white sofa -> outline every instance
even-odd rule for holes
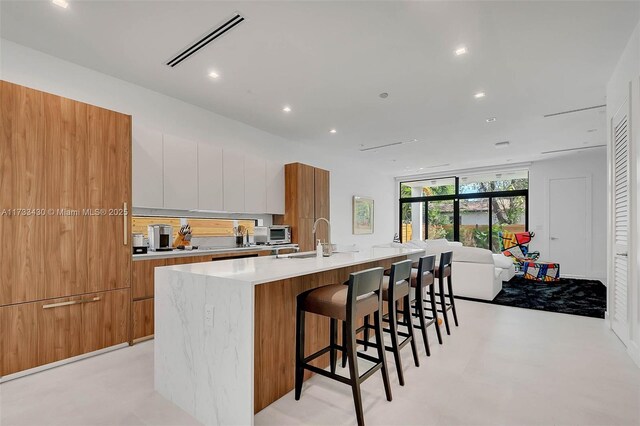
[[[501,254],[493,254],[490,250],[472,247],[465,247],[459,242],[450,242],[443,239],[441,240],[413,241],[405,243],[391,243],[391,246],[418,248],[424,250],[425,255],[435,255],[439,258],[440,253],[447,251],[453,251],[453,286],[455,295],[492,301],[502,288],[502,282],[510,280],[515,274],[515,268],[512,260]],[[421,256],[414,256],[416,260]]]

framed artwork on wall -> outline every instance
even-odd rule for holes
[[[374,233],[374,199],[366,197],[353,196],[353,206],[352,210],[353,220],[353,235],[370,234]]]

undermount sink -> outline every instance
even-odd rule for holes
[[[301,253],[296,253],[290,254],[286,257],[291,258],[296,258],[300,259],[316,257],[316,252],[303,252]]]

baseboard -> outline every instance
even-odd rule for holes
[[[54,368],[99,355],[129,346],[128,342],[127,342],[99,350],[69,358],[59,361],[47,364],[18,372],[3,376],[0,376],[0,383],[4,383],[13,380],[26,376]]]
[[[634,342],[629,340],[627,348],[627,352],[632,359],[639,368],[640,368],[640,348],[637,343]]]

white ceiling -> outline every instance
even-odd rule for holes
[[[2,37],[166,94],[302,144],[320,146],[337,155],[347,155],[371,161],[382,171],[396,175],[539,159],[542,151],[602,144],[606,141],[604,108],[544,119],[545,114],[604,104],[606,83],[640,15],[640,2],[400,2],[345,2],[95,1],[71,1],[66,11],[47,1],[1,1],[1,33]],[[238,11],[248,20],[174,69],[162,65],[171,57]],[[359,149],[414,139],[411,143],[367,152]],[[469,54],[457,58],[452,52],[461,44],[468,46]],[[497,150],[493,143],[510,140],[509,148]],[[222,76],[214,81],[206,75],[213,68]],[[481,90],[487,97],[477,101],[472,95]],[[292,106],[292,113],[282,113],[284,104]],[[389,92],[387,100],[378,98],[380,92]],[[496,123],[486,123],[487,117],[497,117]]]

